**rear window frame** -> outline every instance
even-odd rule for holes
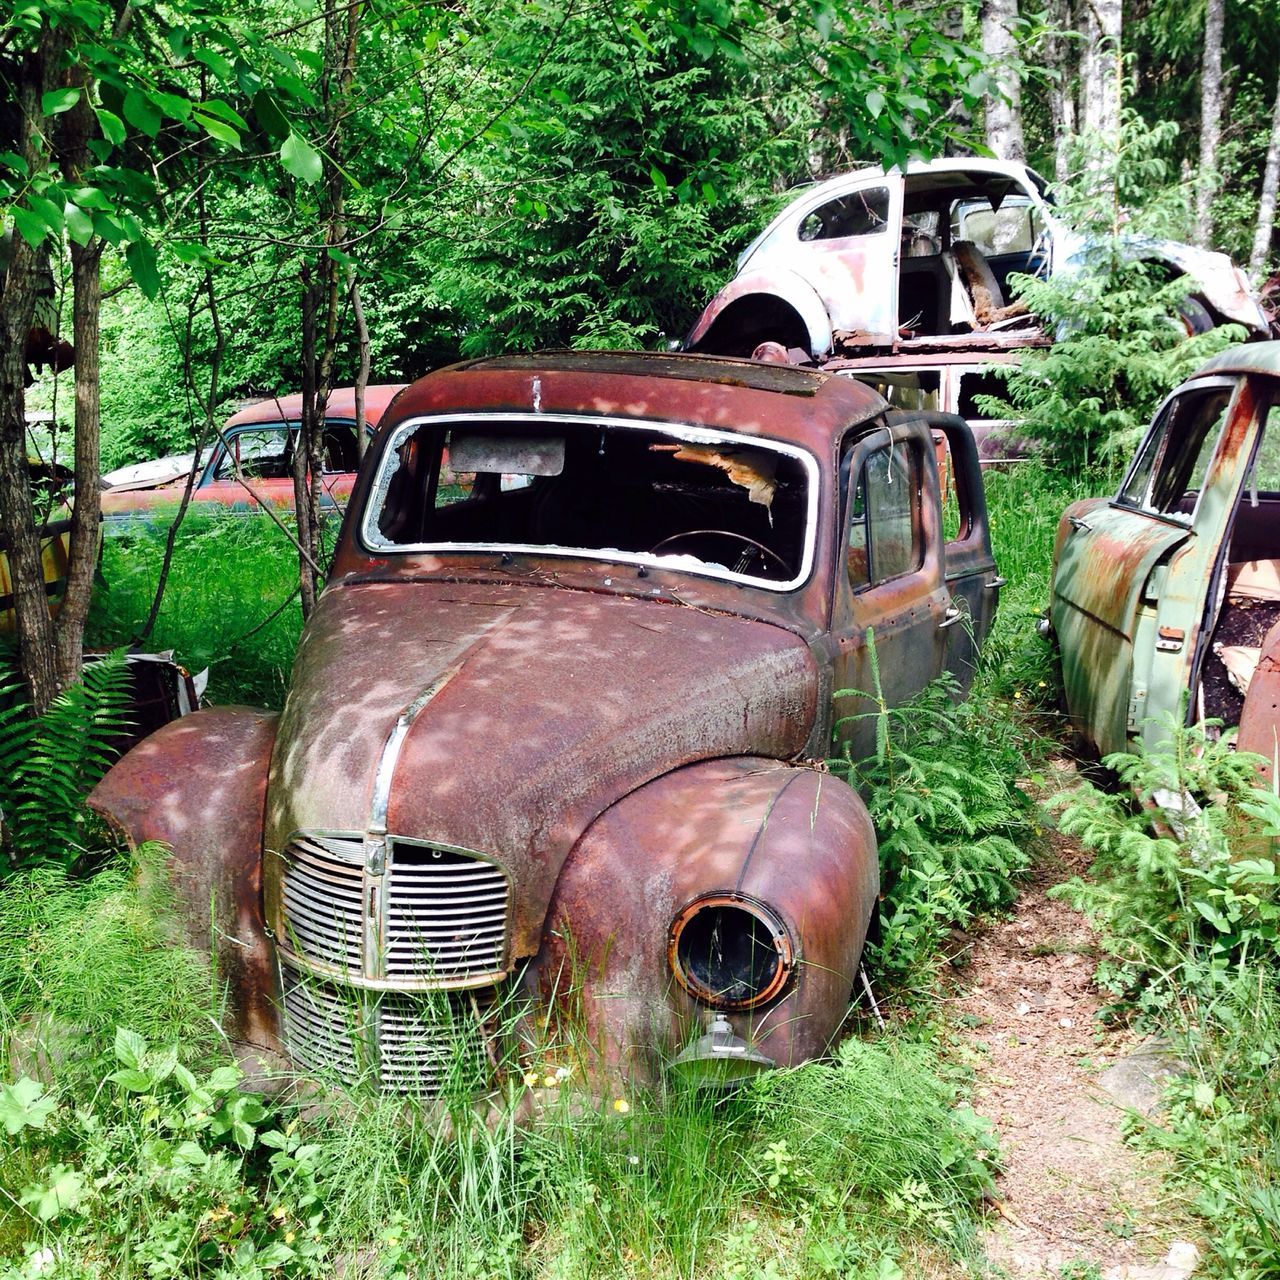
[[[784,594],[801,590],[812,578],[816,559],[821,470],[817,457],[802,446],[773,438],[697,426],[656,418],[639,419],[610,415],[533,412],[529,411],[455,412],[415,415],[394,425],[387,431],[354,533],[362,549],[372,556],[475,554],[548,556],[569,560],[587,560],[689,574]],[[393,543],[386,539],[376,526],[394,470],[397,449],[424,425],[448,428],[451,424],[480,426],[485,424],[562,425],[576,429],[631,430],[663,435],[683,443],[717,445],[727,444],[773,451],[799,462],[806,476],[805,525],[799,569],[794,577],[785,581],[740,574],[713,564],[691,565],[684,554],[666,555],[612,549],[572,548],[549,544],[470,542]]]

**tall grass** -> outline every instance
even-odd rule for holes
[[[147,644],[151,649],[174,649],[176,659],[193,672],[209,668],[208,698],[215,703],[241,702],[272,707],[281,706],[302,624],[296,593],[298,574],[296,552],[279,528],[264,515],[195,510],[188,514],[178,534],[173,564],[155,629]],[[165,527],[160,525],[105,537],[101,573],[87,639],[91,644],[109,648],[133,643],[148,614],[163,561]]]

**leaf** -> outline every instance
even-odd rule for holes
[[[145,1071],[132,1068],[124,1068],[111,1074],[110,1079],[128,1091],[135,1093],[145,1093],[150,1091],[154,1083],[151,1076]]]
[[[0,1084],[0,1122],[11,1137],[25,1128],[43,1129],[49,1115],[56,1105],[55,1099],[44,1095],[43,1085],[28,1077],[22,1077],[12,1085]]]
[[[253,110],[259,124],[266,133],[273,138],[284,138],[289,134],[290,128],[288,120],[272,96],[264,92],[258,92],[253,99]]]
[[[126,253],[126,260],[132,276],[145,297],[151,299],[157,295],[161,286],[161,278],[158,270],[155,251],[149,242],[144,239],[138,239],[129,244]]]
[[[292,131],[282,146],[280,153],[282,164],[287,171],[304,183],[313,184],[321,180],[323,169],[319,154],[302,136]]]
[[[2,152],[0,156],[0,165],[23,176],[27,176],[30,168],[22,157],[12,152]]]
[[[147,97],[136,90],[131,89],[125,96],[123,107],[125,119],[149,137],[156,138],[162,122],[162,115]]]
[[[886,104],[885,95],[877,90],[872,90],[866,94],[865,101],[868,109],[873,119],[878,118],[884,109]]]
[[[81,90],[77,88],[64,88],[43,93],[41,100],[41,109],[44,116],[53,116],[66,112],[76,105],[81,96]]]
[[[93,221],[88,213],[68,201],[64,207],[63,213],[68,233],[77,244],[86,245],[93,236]]]
[[[146,1051],[146,1043],[141,1035],[124,1027],[118,1027],[114,1042],[114,1055],[125,1067],[138,1068]]]
[[[85,1179],[81,1174],[59,1163],[50,1170],[52,1180],[49,1185],[28,1187],[23,1192],[21,1198],[23,1205],[34,1205],[36,1214],[41,1221],[50,1221],[64,1211],[74,1209],[82,1200],[85,1189]]]
[[[31,208],[43,221],[50,231],[60,234],[64,223],[63,212],[54,202],[45,197],[32,194],[28,196],[28,203]]]
[[[1193,1090],[1193,1103],[1201,1112],[1206,1112],[1212,1109],[1216,1098],[1216,1094],[1212,1084],[1202,1080],[1196,1083]]]
[[[216,1092],[225,1092],[235,1087],[242,1077],[240,1070],[236,1066],[224,1065],[216,1068],[211,1072],[206,1082],[206,1087]]]
[[[125,142],[126,132],[124,122],[114,113],[104,108],[97,108],[96,113],[103,136],[110,142],[117,145]]]
[[[245,119],[237,112],[224,102],[218,99],[210,99],[198,105],[197,111],[204,115],[213,116],[231,125],[240,131],[248,130],[248,125]]]
[[[237,150],[241,150],[241,140],[238,132],[228,124],[196,111],[193,115],[193,119],[202,126],[207,133],[216,140],[227,144]]]

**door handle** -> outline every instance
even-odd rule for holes
[[[1082,518],[1074,516],[1068,516],[1068,521],[1075,531],[1089,531],[1093,528],[1089,523]]]
[[[997,575],[983,585],[987,589],[998,589],[1006,585],[1007,579],[999,575]]]
[[[955,625],[963,619],[966,615],[960,608],[953,606],[949,606],[946,610],[943,620],[938,625],[938,629],[945,629]]]

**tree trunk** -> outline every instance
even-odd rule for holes
[[[33,709],[42,714],[58,692],[53,626],[49,613],[27,455],[25,391],[25,354],[39,287],[36,253],[15,228],[11,234],[8,266],[0,275],[0,548],[6,553],[13,590],[19,667]],[[46,164],[42,95],[56,85],[67,40],[65,33],[45,25],[35,50],[10,64],[8,86],[13,98],[16,127],[11,137],[0,134],[0,144],[21,156],[30,174],[41,171]]]
[[[1080,127],[1090,140],[1090,157],[1087,163],[1087,176],[1095,193],[1102,197],[1113,198],[1115,187],[1115,170],[1120,148],[1120,118],[1123,78],[1122,35],[1122,0],[1084,0],[1085,19],[1080,71],[1081,87]]]
[[[1006,160],[1025,161],[1026,156],[1021,109],[1021,82],[1018,53],[1014,33],[1019,18],[1017,0],[982,0],[981,9],[982,48],[993,66],[997,86],[1003,96],[987,95],[985,102],[986,144],[996,156]]]
[[[1270,254],[1275,218],[1277,191],[1280,186],[1280,81],[1278,81],[1272,119],[1270,140],[1265,165],[1255,236],[1249,260],[1249,274],[1256,288],[1259,282],[1261,274]]]
[[[65,688],[80,678],[84,636],[98,556],[100,532],[100,421],[99,342],[101,241],[91,241],[87,247],[71,243],[73,291],[73,343],[76,349],[74,447],[75,502],[73,506],[66,592],[56,621],[56,668],[59,685]]]
[[[359,365],[354,390],[358,458],[363,461],[367,447],[365,395],[371,368],[371,347],[370,336],[365,316],[357,277],[353,269],[348,275],[348,289],[354,323],[356,327],[359,351]]]
[[[1051,77],[1048,104],[1054,156],[1054,175],[1057,182],[1067,182],[1071,171],[1071,150],[1077,131],[1076,92],[1076,59],[1072,57],[1077,43],[1065,36],[1074,30],[1075,17],[1072,0],[1050,0],[1046,18],[1051,32],[1045,39],[1044,50],[1045,66]]]
[[[1201,100],[1201,121],[1194,238],[1197,245],[1209,247],[1212,235],[1212,201],[1218,185],[1218,149],[1221,135],[1222,99],[1222,48],[1226,0],[1206,0],[1205,41],[1202,65]]]

